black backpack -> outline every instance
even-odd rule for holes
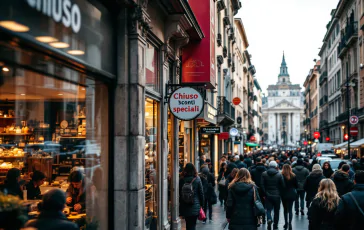
[[[193,182],[195,181],[196,177],[189,183],[185,182],[183,186],[182,185],[181,193],[181,197],[183,201],[187,204],[194,204],[194,195]]]

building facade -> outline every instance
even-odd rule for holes
[[[268,92],[267,101],[262,110],[263,116],[267,118],[268,132],[268,138],[265,143],[279,147],[280,146],[295,146],[299,140],[300,142],[301,126],[301,119],[303,112],[302,106],[301,91],[300,93],[301,87],[297,84],[291,84],[290,78],[284,54],[283,56],[279,74],[277,84],[268,86]]]

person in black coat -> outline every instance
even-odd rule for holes
[[[65,194],[62,190],[58,189],[53,189],[44,194],[42,202],[40,206],[41,208],[41,212],[38,219],[31,220],[26,223],[25,227],[29,227],[35,228],[39,230],[50,230],[48,229],[57,230],[77,230],[80,228],[76,224],[69,221],[66,217],[62,212],[65,206],[66,202],[66,198]]]
[[[259,195],[261,198],[265,197],[265,194],[263,192],[262,187],[261,189],[262,185],[261,178],[262,180],[262,175],[267,169],[263,163],[261,162],[261,158],[259,157],[255,159],[256,164],[254,168],[252,165],[250,173],[253,181],[254,181],[258,191]],[[265,203],[264,199],[261,199],[263,205],[265,208]],[[263,216],[263,224],[265,224],[265,216]]]
[[[299,210],[301,213],[301,215],[304,215],[304,203],[305,193],[304,186],[306,179],[307,178],[309,174],[309,170],[303,165],[303,160],[298,158],[296,166],[292,169],[292,170],[296,177],[298,184],[297,191],[297,195],[295,203],[295,209],[296,215],[299,215]]]
[[[336,186],[339,196],[341,197],[352,190],[354,186],[354,184],[349,178],[348,171],[349,173],[350,167],[350,166],[346,164],[344,164],[340,170],[334,173],[333,180]]]
[[[41,192],[39,186],[40,186],[44,183],[45,179],[46,178],[44,173],[39,171],[34,171],[32,176],[32,180],[28,182],[26,186],[27,194],[27,199],[33,200],[34,199],[40,199],[41,195]]]
[[[336,230],[337,221],[335,223],[335,213],[337,209],[340,199],[337,193],[335,185],[330,179],[324,179],[320,181],[318,192],[311,204],[309,208],[308,214],[309,224],[309,230]]]
[[[236,161],[235,162],[236,165],[238,169],[245,168],[247,168],[247,166],[244,162],[244,156],[242,155],[236,155],[235,158],[238,157]]]
[[[10,168],[12,169],[8,170],[4,184],[4,190],[5,194],[14,195],[12,196],[17,196],[21,199],[23,199],[23,192],[20,183],[20,175],[21,173],[19,169],[15,168]]]
[[[244,163],[246,164],[247,168],[250,168],[252,165],[253,164],[251,159],[248,155],[244,155]]]
[[[307,178],[304,185],[304,189],[306,192],[306,207],[309,208],[312,201],[316,195],[318,190],[319,186],[321,180],[325,179],[320,165],[319,164],[315,164],[312,168],[312,171]]]
[[[322,171],[323,169],[323,175],[327,178],[331,178],[332,174],[333,176],[334,171],[333,171],[329,162],[325,162],[323,165]]]
[[[221,163],[217,180],[218,184],[219,197],[220,205],[223,206],[224,204],[224,198],[228,195],[226,194],[227,190],[225,187],[226,187],[226,183],[220,180],[225,180],[227,176],[226,172],[227,168],[227,164],[224,162],[222,163]],[[219,182],[221,181],[222,183]]]
[[[204,203],[204,195],[203,188],[200,177],[198,175],[197,171],[195,167],[192,163],[187,163],[182,173],[181,177],[179,181],[179,192],[180,196],[179,201],[179,211],[181,216],[183,216],[186,222],[186,230],[195,230],[196,226],[197,220],[200,210]],[[193,190],[194,196],[194,200],[193,204],[186,203],[182,197],[182,187],[187,183],[192,183]]]
[[[206,215],[206,219],[202,222],[206,223],[207,217],[207,209],[209,212],[209,219],[211,223],[212,221],[212,207],[211,198],[213,194],[211,193],[215,192],[213,190],[215,186],[215,177],[209,171],[208,167],[206,166],[201,169],[200,178],[202,182],[204,193],[204,203],[203,208]]]
[[[285,183],[285,188],[282,192],[282,201],[284,209],[284,216],[285,222],[284,229],[287,229],[292,230],[293,208],[293,204],[296,199],[297,193],[298,183],[296,175],[292,172],[292,169],[290,165],[286,164],[283,167],[282,173]]]
[[[226,196],[224,197],[225,203],[225,210],[226,208],[226,204],[228,196],[228,188],[230,183],[232,182],[236,175],[239,170],[238,168],[233,168],[229,175],[227,176],[226,181],[225,187],[226,191]]]
[[[340,224],[338,230],[357,230],[363,228],[363,222],[362,220],[364,216],[359,210],[356,204],[351,196],[354,196],[360,208],[364,211],[364,171],[360,170],[357,170],[355,176],[354,180],[355,184],[352,192],[343,195],[340,201],[336,212],[336,216],[337,220]]]
[[[247,230],[257,230],[257,219],[254,212],[254,192],[256,196],[256,199],[260,199],[258,192],[256,191],[256,187],[251,179],[250,173],[247,169],[243,168],[238,171],[235,177],[232,181],[229,186],[228,198],[227,203],[226,213],[226,217],[229,223],[229,230],[240,230],[242,229]]]
[[[278,227],[281,198],[281,192],[285,186],[283,176],[279,173],[278,168],[278,164],[274,161],[269,162],[269,169],[262,174],[261,184],[263,192],[265,195],[265,199],[267,211],[268,229],[270,229],[272,224],[272,212],[274,209],[274,222],[273,229],[277,229]]]

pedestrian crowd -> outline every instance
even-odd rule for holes
[[[363,229],[361,221],[364,216],[364,156],[361,160],[342,161],[335,172],[332,168],[329,161],[325,162],[321,166],[313,154],[312,159],[302,155],[297,151],[262,151],[247,155],[224,155],[220,158],[218,176],[215,180],[212,164],[210,160],[203,156],[200,162],[201,167],[198,173],[193,163],[187,163],[181,174],[179,186],[180,202],[180,215],[186,220],[186,230],[196,230],[197,219],[206,224],[213,222],[212,217],[212,206],[218,202],[224,208],[229,225],[228,230],[256,230],[263,224],[267,224],[267,230],[278,229],[281,205],[283,206],[284,229],[294,230],[292,224],[293,216],[306,215],[309,221],[309,230],[346,230]],[[215,192],[216,185],[218,190],[218,196]]]

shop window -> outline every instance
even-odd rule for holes
[[[149,43],[147,44],[146,55],[146,87],[155,91],[159,92],[160,88],[159,83],[159,54],[158,49],[154,46]]]
[[[145,186],[146,190],[145,195],[145,224],[147,229],[154,229],[157,227],[155,225],[157,221],[152,218],[156,218],[158,212],[157,207],[158,209],[158,170],[157,172],[158,166],[157,158],[158,150],[158,105],[156,101],[150,99],[146,99],[145,104],[145,137],[146,141],[145,148]]]
[[[108,89],[107,85],[90,77],[66,67],[48,57],[34,55],[30,58],[31,52],[24,52],[20,49],[16,50],[7,49],[0,44],[0,166],[0,183],[2,183],[8,171],[13,168],[20,169],[21,177],[25,182],[25,187],[32,186],[31,175],[36,171],[42,172],[45,176],[45,183],[39,186],[41,195],[55,188],[61,189],[67,193],[68,200],[66,212],[76,212],[68,217],[83,227],[87,218],[98,223],[99,229],[108,229],[108,161],[109,155],[108,146]],[[16,194],[23,199],[31,200],[32,207],[36,207],[40,197],[25,189],[22,194]],[[14,58],[11,64],[2,58]],[[30,218],[37,216],[39,212],[31,212]],[[36,71],[38,67],[43,69],[43,73]],[[33,66],[27,64],[26,61],[31,61]],[[14,64],[19,61],[21,65]]]

